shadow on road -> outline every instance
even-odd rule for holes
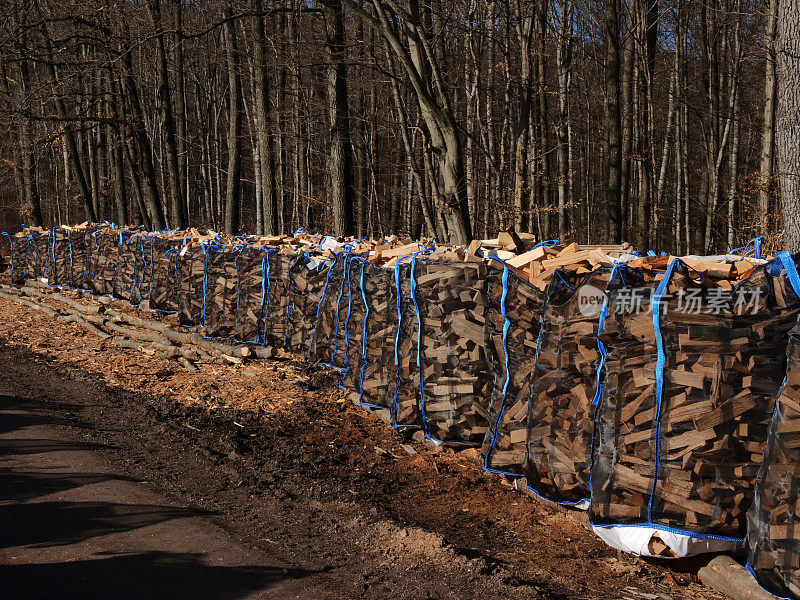
[[[0,469],[0,501],[14,501],[21,502],[83,486],[110,480],[121,481],[135,481],[134,479],[117,475],[112,477],[103,474],[89,473],[70,473],[58,472],[54,473],[38,472],[37,473],[18,471],[7,469]],[[0,447],[0,456],[3,451]]]
[[[203,514],[195,510],[150,505],[122,504],[103,502],[36,502],[31,503],[0,506],[0,548],[23,546],[44,547],[75,543],[98,536],[133,530],[173,519],[196,516]]]
[[[203,565],[199,555],[150,552],[146,553],[70,562],[0,566],[0,581],[3,581],[3,596],[17,600],[56,598],[63,600],[90,600],[94,599],[139,600],[168,598],[172,600],[196,600],[200,599],[233,600],[244,597],[255,591],[261,591],[283,580],[300,578],[315,573],[307,570],[249,566],[228,567]]]

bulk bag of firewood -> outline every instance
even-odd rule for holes
[[[32,240],[33,246],[29,255],[31,262],[31,271],[29,277],[37,279],[44,279],[48,278],[50,269],[50,232],[32,229]]]
[[[800,320],[789,334],[786,376],[779,394],[770,425],[764,452],[764,459],[757,478],[757,485],[753,503],[748,514],[748,568],[762,586],[776,595],[800,598],[800,474]]]
[[[356,348],[352,356],[348,354],[348,371],[345,385],[361,392],[361,404],[388,409],[392,408],[397,379],[397,369],[394,356],[398,322],[397,283],[395,279],[395,269],[383,267],[364,261],[360,275],[360,292],[365,311],[361,339],[361,351]],[[358,376],[358,388],[353,382]]]
[[[364,323],[368,312],[362,287],[365,271],[365,267],[368,263],[365,257],[356,256],[351,259],[347,280],[347,303],[346,310],[340,310],[340,322],[343,314],[343,325],[340,325],[338,344],[340,348],[344,346],[344,371],[341,382],[342,387],[360,393],[360,383],[363,360],[364,336]]]
[[[131,302],[133,299],[133,289],[135,286],[135,278],[137,255],[141,253],[140,241],[141,235],[135,234],[122,241],[118,246],[117,258],[115,271],[112,283],[112,293],[113,297]]]
[[[411,278],[412,264],[421,252],[408,257],[399,258],[395,266],[395,278],[398,319],[394,344],[394,364],[396,371],[395,382],[391,404],[393,427],[423,427],[420,390],[420,371],[418,359],[419,325]]]
[[[262,344],[274,347],[284,346],[289,332],[289,326],[287,316],[290,296],[289,291],[289,276],[290,268],[298,258],[298,254],[289,254],[271,250],[268,255],[265,274],[266,278],[264,316],[261,336]]]
[[[214,246],[210,246],[206,255],[203,318],[204,333],[206,337],[227,338],[233,335],[236,323],[237,297],[237,260],[243,248],[237,246],[228,250]]]
[[[268,279],[267,272],[269,268],[269,253],[266,249],[254,247],[245,247],[239,252],[235,262],[237,271],[236,286],[236,314],[234,331],[233,335],[236,340],[241,342],[262,343],[264,327],[264,310],[266,299]]]
[[[345,349],[339,346],[340,336],[340,330],[344,316],[340,311],[345,310],[349,297],[348,274],[353,254],[348,250],[339,252],[335,256],[330,269],[327,274],[325,286],[318,307],[317,318],[309,348],[309,358],[312,362],[343,369],[343,362],[342,358]]]
[[[753,497],[753,488],[778,387],[782,378],[788,332],[797,318],[800,303],[785,270],[796,271],[790,256],[756,268],[750,277],[733,288],[727,280],[702,279],[678,258],[672,261],[661,279],[646,286],[625,288],[609,294],[609,312],[599,337],[606,349],[601,403],[598,407],[591,481],[590,519],[597,534],[612,546],[643,555],[682,556],[704,552],[739,549],[746,533],[746,514]]]
[[[331,363],[338,368],[343,369],[342,382],[346,377],[351,360],[356,368],[360,368],[360,360],[358,354],[361,348],[361,337],[365,308],[360,291],[360,277],[365,257],[352,254],[346,268],[342,292],[339,299],[337,324],[335,329],[334,346],[331,359]]]
[[[70,287],[77,289],[84,289],[84,281],[88,267],[87,238],[91,239],[91,233],[97,229],[91,225],[90,227],[81,227],[68,230],[69,237],[71,270],[70,271]]]
[[[446,262],[415,257],[412,261],[411,284],[418,326],[417,365],[420,370],[420,403],[425,434],[434,440],[456,444],[481,445],[488,428],[487,411],[492,385],[488,367],[486,319],[487,315],[486,280],[486,262]]]
[[[70,230],[60,226],[51,228],[48,243],[49,263],[49,269],[46,276],[50,285],[57,286],[72,286],[72,257],[70,237]]]
[[[178,307],[179,321],[182,326],[191,326],[203,324],[204,292],[206,260],[206,253],[210,245],[201,243],[184,246],[177,254],[176,260],[178,279]]]
[[[95,233],[94,263],[92,267],[91,286],[92,292],[99,295],[109,295],[113,293],[116,268],[120,247],[124,246],[133,233],[132,231],[126,229],[122,230],[111,230]]]
[[[146,235],[137,238],[137,248],[134,257],[134,271],[131,292],[131,303],[136,306],[148,298],[151,284],[153,253],[153,243],[154,237]]]
[[[24,282],[25,276],[25,256],[28,245],[27,232],[21,231],[13,234],[3,233],[8,239],[10,251],[10,270],[9,277],[12,285],[18,285]]]
[[[538,340],[546,294],[517,275],[504,263],[497,261],[488,265],[486,281],[488,307],[487,323],[491,370],[493,380],[492,391],[487,411],[489,426],[482,448],[483,465],[486,470],[513,476],[521,476],[524,463],[530,379],[534,370]]]
[[[540,334],[538,354],[531,385],[527,421],[526,457],[523,468],[529,488],[540,496],[561,504],[584,509],[588,507],[590,495],[589,482],[596,407],[599,399],[598,388],[600,381],[598,373],[605,350],[596,338],[606,316],[606,294],[626,286],[641,284],[641,278],[634,272],[621,265],[612,269],[602,268],[585,275],[558,271],[549,284]]]
[[[30,230],[19,232],[9,237],[11,245],[11,278],[12,284],[17,285],[23,284],[25,280],[38,277],[35,273],[36,257],[39,251],[39,247],[37,243],[37,232]]]
[[[150,284],[148,293],[149,307],[152,310],[165,313],[174,313],[178,311],[178,254],[184,241],[154,237],[151,241],[152,246],[151,252]]]
[[[92,287],[93,273],[95,265],[98,246],[97,237],[102,229],[96,229],[94,230],[85,232],[83,240],[84,244],[85,263],[81,279],[81,289],[92,291]]]
[[[306,252],[296,258],[289,269],[288,302],[286,310],[286,346],[290,351],[307,353],[312,342],[320,304],[333,260],[329,258],[315,257]]]

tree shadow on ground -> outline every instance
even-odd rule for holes
[[[20,600],[55,598],[62,600],[142,600],[168,598],[172,600],[196,600],[200,599],[235,600],[266,589],[284,580],[300,578],[317,573],[313,571],[255,566],[215,566],[204,564],[197,554],[149,552],[140,554],[106,557],[88,560],[40,564],[0,565],[0,575],[4,597]]]

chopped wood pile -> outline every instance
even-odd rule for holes
[[[800,303],[785,274],[761,266],[732,292],[728,282],[709,269],[705,278],[687,264],[674,260],[666,271],[642,287],[622,288],[610,294],[610,305],[619,308],[609,315],[599,336],[607,351],[603,394],[596,421],[597,432],[592,480],[590,519],[597,524],[652,524],[742,541],[746,532],[746,512],[752,500],[755,478],[774,401],[784,370],[782,364],[789,332],[800,311]],[[688,303],[695,303],[698,310],[688,310]]]
[[[787,352],[788,363],[785,381],[780,392],[770,425],[767,443],[764,452],[764,462],[757,478],[758,488],[749,514],[748,547],[748,562],[762,586],[782,596],[800,596],[800,501],[798,481],[800,466],[800,320],[790,332],[790,340]]]
[[[591,289],[600,292],[607,289],[610,277],[609,269],[602,269],[585,275],[567,274],[553,279],[548,289],[538,347],[538,357],[536,361],[528,400],[529,408],[525,424],[527,432],[524,470],[529,486],[542,496],[554,501],[577,504],[588,501],[590,495],[589,476],[597,385],[596,375],[601,355],[597,341],[598,313],[581,305],[584,290]]]
[[[494,359],[491,364],[493,381],[491,396],[488,407],[488,422],[490,428],[484,440],[482,450],[485,469],[513,476],[521,477],[526,451],[528,405],[532,376],[536,363],[538,345],[546,294],[515,273],[504,263],[500,268],[490,263],[486,281],[488,306],[487,327],[488,345]]]
[[[395,363],[395,343],[398,323],[397,286],[395,279],[395,270],[366,262],[362,265],[363,275],[361,293],[365,300],[367,310],[362,328],[362,345],[361,352],[356,352],[352,362],[348,362],[353,372],[360,363],[359,384],[360,401],[363,405],[392,409],[397,378],[397,369]]]
[[[281,347],[341,370],[343,387],[354,392],[363,405],[389,409],[393,427],[422,428],[429,438],[449,444],[480,447],[485,469],[524,478],[536,494],[570,506],[591,498],[590,519],[597,525],[647,525],[740,541],[746,529],[744,516],[750,505],[790,329],[800,311],[783,259],[770,262],[754,256],[682,257],[637,255],[626,245],[596,246],[535,241],[531,235],[509,232],[460,247],[397,238],[358,240],[300,233],[293,236],[226,236],[203,230],[152,232],[109,225],[83,224],[74,228],[29,229],[12,236],[12,282],[18,285],[30,279],[116,297],[156,311],[174,312],[185,331],[176,331],[153,321],[46,306],[56,317],[73,319],[96,334],[114,336],[118,345],[175,357],[187,366],[205,358],[237,363],[251,356],[270,356]],[[29,285],[2,293],[25,303],[45,292]]]

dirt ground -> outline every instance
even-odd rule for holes
[[[405,433],[394,431],[375,416],[348,401],[333,370],[310,366],[289,355],[237,365],[200,364],[197,372],[188,372],[176,362],[118,348],[71,323],[57,322],[32,309],[0,298],[0,355],[4,387],[13,386],[16,394],[53,404],[82,422],[81,435],[86,439],[112,448],[117,470],[181,504],[212,514],[214,521],[238,541],[276,557],[289,568],[326,573],[330,597],[393,598],[615,598],[655,600],[724,597],[696,583],[685,565],[646,562],[609,549],[586,528],[579,515],[558,511],[512,489],[505,481],[478,468],[474,452],[428,447]],[[114,301],[119,309],[133,310],[126,303]]]

